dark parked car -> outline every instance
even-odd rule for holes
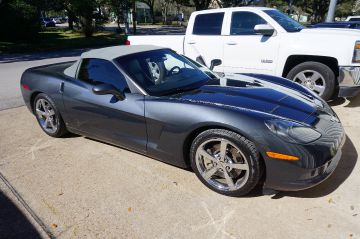
[[[117,46],[84,52],[78,61],[55,64],[32,68],[25,71],[21,79],[21,88],[24,101],[29,109],[36,117],[43,131],[50,136],[59,137],[71,132],[93,138],[129,149],[159,160],[184,168],[191,166],[200,180],[208,187],[216,192],[231,196],[238,196],[246,194],[254,188],[264,175],[265,180],[264,187],[277,190],[301,190],[316,185],[326,179],[335,169],[341,157],[341,151],[345,136],[339,119],[326,102],[314,93],[300,85],[282,78],[264,75],[245,74],[239,75],[229,75],[225,78],[219,78],[208,69],[192,62],[169,49],[151,46]],[[212,66],[221,64],[221,60],[212,60]]]
[[[360,22],[349,22],[345,21],[347,22],[329,22],[319,23],[312,26],[312,27],[317,28],[343,28],[356,29],[360,29]]]
[[[40,21],[41,21],[41,25],[45,27],[55,27],[56,25],[54,21],[53,20],[53,19],[46,17],[45,18],[41,18]]]

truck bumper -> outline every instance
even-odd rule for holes
[[[360,93],[360,67],[346,66],[341,66],[339,69],[339,92],[338,96],[341,97],[353,97]]]

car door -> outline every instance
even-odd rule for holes
[[[147,139],[146,132],[146,125],[144,115],[144,95],[131,93],[129,89],[125,78],[112,62],[101,59],[83,59],[79,68],[77,75],[77,79],[70,79],[64,82],[63,91],[63,100],[66,111],[67,118],[66,122],[67,126],[92,137],[139,151],[145,152]],[[112,95],[95,95],[92,90],[94,85],[104,83],[113,85],[119,90],[125,92],[125,99],[121,101]]]
[[[228,29],[226,29],[226,35],[224,41],[224,58],[223,62],[224,72],[235,73],[253,73],[274,74],[276,66],[277,56],[279,45],[279,38],[275,34],[272,36],[266,36],[255,34],[254,27],[259,24],[268,24],[263,18],[256,13],[247,11],[234,11],[233,13],[229,12],[230,24],[228,24]]]
[[[222,9],[222,11],[209,13],[204,13],[196,15],[193,20],[193,24],[189,23],[190,28],[187,31],[184,42],[184,52],[186,56],[207,66],[210,67],[211,63],[211,60],[216,59],[222,60],[223,54],[222,31],[224,23],[224,17],[225,13]],[[214,71],[219,72],[224,72],[221,65],[214,68]]]

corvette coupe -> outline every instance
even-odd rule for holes
[[[261,181],[264,188],[278,191],[301,190],[314,186],[325,180],[335,169],[341,157],[341,151],[345,136],[343,128],[337,116],[325,101],[299,84],[277,77],[265,75],[245,74],[229,75],[219,77],[211,71],[214,65],[219,65],[222,61],[214,59],[209,68],[175,53],[169,49],[153,46],[118,46],[93,50],[83,53],[77,61],[54,64],[31,68],[24,72],[21,79],[21,90],[26,105],[35,116],[43,131],[53,137],[60,137],[70,132],[113,144],[182,168],[191,167],[201,182],[214,191],[230,196],[241,196],[250,192]]]

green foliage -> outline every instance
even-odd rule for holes
[[[38,13],[36,7],[30,4],[24,0],[4,0],[0,5],[0,39],[9,39],[13,40],[24,39],[30,39],[34,37],[40,29],[40,21]]]

